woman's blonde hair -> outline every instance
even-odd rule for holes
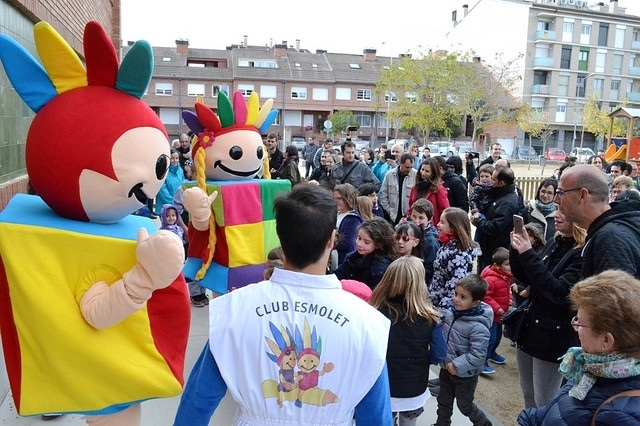
[[[356,189],[352,185],[348,183],[338,184],[333,188],[333,192],[338,192],[346,204],[349,211],[357,209],[357,197],[358,195]]]
[[[369,220],[373,219],[373,204],[371,200],[368,196],[358,196],[356,200],[357,209],[361,216],[365,220]]]
[[[628,273],[620,270],[608,270],[577,283],[571,290],[569,296],[574,310],[585,310],[590,318],[590,324],[586,324],[594,334],[601,335],[608,332],[614,336],[614,351],[628,357],[640,358],[640,282]]]
[[[394,324],[400,321],[415,322],[420,316],[432,322],[438,322],[439,312],[432,306],[425,282],[425,270],[421,260],[413,256],[406,256],[394,260],[387,269],[380,282],[375,288],[369,302],[375,308],[388,310],[391,314],[391,320]],[[395,299],[402,299],[405,313],[402,319],[397,308],[390,302]]]

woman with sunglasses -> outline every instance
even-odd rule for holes
[[[601,425],[640,425],[640,281],[623,271],[608,270],[577,283],[571,290],[569,296],[573,308],[577,313],[570,323],[580,342],[579,347],[570,347],[564,356],[560,365],[560,372],[568,381],[545,407],[525,409],[518,418],[518,425],[560,425],[573,426],[594,424]]]
[[[512,231],[510,258],[512,274],[524,287],[528,287],[528,299],[529,306],[522,329],[516,343],[516,360],[518,367],[520,385],[523,395],[525,408],[541,407],[547,404],[560,387],[562,378],[558,370],[558,358],[564,354],[569,347],[577,345],[577,337],[569,322],[574,314],[568,300],[568,295],[572,287],[580,279],[582,263],[581,251],[586,239],[586,231],[568,220],[557,210],[553,215],[556,232],[555,237],[545,245],[540,254],[533,249],[527,232],[524,228],[521,235]],[[512,284],[511,291],[518,294],[517,284]]]

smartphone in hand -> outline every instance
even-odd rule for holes
[[[384,156],[385,160],[395,159],[395,158],[392,152],[389,149],[385,151]]]
[[[523,216],[513,214],[513,217],[514,233],[520,235],[522,235],[524,226]]]

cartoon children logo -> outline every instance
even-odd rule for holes
[[[322,370],[318,370],[322,349],[322,339],[317,336],[315,325],[312,330],[305,317],[303,330],[301,334],[297,324],[295,328],[295,340],[289,328],[282,326],[279,330],[271,321],[269,325],[273,339],[264,337],[272,353],[267,352],[268,357],[279,366],[278,381],[268,380],[263,381],[262,385],[263,395],[267,398],[277,397],[278,406],[283,407],[283,401],[293,401],[297,407],[302,407],[302,403],[322,406],[338,402],[339,398],[332,391],[319,388],[319,377],[331,372],[335,365],[329,362],[323,365]],[[297,365],[298,372],[294,371]]]

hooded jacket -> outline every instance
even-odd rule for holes
[[[605,270],[613,269],[622,270],[632,275],[636,278],[640,278],[640,201],[632,200],[626,200],[611,204],[613,207],[594,220],[589,227],[584,248],[582,252],[584,261],[582,267],[582,278],[586,278],[597,274]]]

